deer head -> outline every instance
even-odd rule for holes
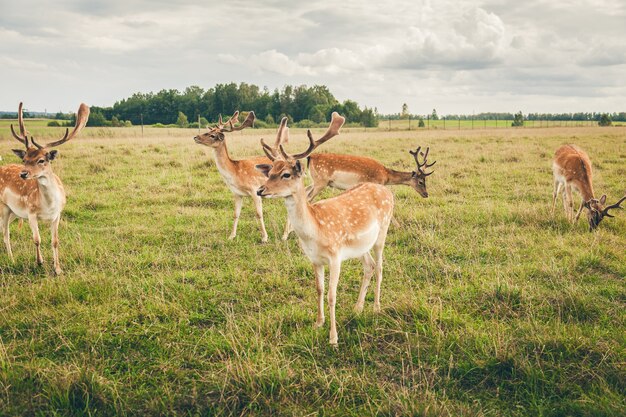
[[[24,162],[24,168],[20,174],[21,179],[37,178],[46,176],[52,172],[50,162],[57,157],[59,151],[50,149],[60,145],[70,140],[78,134],[85,126],[88,120],[90,109],[86,104],[82,103],[79,107],[76,117],[76,124],[71,134],[67,128],[63,137],[59,140],[42,145],[38,144],[31,135],[29,144],[29,132],[26,130],[23,119],[22,110],[23,105],[20,102],[18,110],[18,121],[20,133],[17,135],[11,123],[11,131],[14,138],[25,145],[25,150],[19,149],[13,149],[14,154],[18,156]]]
[[[277,137],[279,151],[279,155],[261,139],[261,145],[268,158],[273,162],[273,165],[267,164],[256,165],[256,168],[265,175],[268,179],[265,185],[261,186],[257,191],[257,195],[264,197],[286,197],[295,193],[297,188],[303,186],[301,179],[303,173],[303,169],[299,160],[308,156],[319,146],[333,137],[339,134],[339,130],[345,121],[344,117],[340,116],[337,112],[333,112],[331,122],[325,134],[319,140],[314,140],[310,130],[307,131],[307,136],[309,140],[309,145],[307,150],[301,153],[295,154],[288,154],[279,139],[285,134],[287,119],[283,118],[280,125]]]
[[[432,174],[434,171],[426,173],[422,168],[429,168],[433,166],[436,162],[428,164],[427,159],[429,152],[429,147],[427,147],[425,152],[420,152],[421,146],[414,151],[408,151],[414,157],[416,164],[417,170],[412,172],[412,176],[410,184],[422,197],[426,198],[428,197],[428,193],[426,189],[426,177]],[[423,161],[421,164],[419,161],[419,155],[423,156]]]
[[[225,123],[222,122],[222,117],[220,114],[218,124],[205,133],[194,137],[194,141],[199,144],[215,148],[222,146],[225,138],[224,133],[230,132],[239,131],[252,126],[255,119],[255,115],[253,111],[249,112],[247,117],[241,125],[234,127],[234,123],[238,122],[239,111],[235,111],[232,117]]]
[[[605,216],[608,217],[614,217],[613,215],[609,214],[609,210],[614,209],[622,209],[621,204],[625,199],[626,201],[626,196],[623,197],[616,203],[605,207],[604,205],[606,202],[606,195],[602,195],[602,196],[599,200],[594,198],[590,200],[583,203],[585,208],[587,209],[587,215],[590,228],[590,232],[596,229]]]

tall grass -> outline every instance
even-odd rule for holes
[[[282,200],[267,200],[264,205],[270,242],[262,245],[251,202],[244,202],[237,240],[228,242],[233,206],[230,195],[213,165],[211,152],[191,141],[194,131],[178,129],[133,129],[87,128],[80,137],[59,148],[60,156],[54,167],[69,195],[60,229],[62,276],[53,278],[48,229],[42,227],[45,267],[36,267],[29,228],[11,227],[15,264],[0,251],[0,414],[7,415],[328,415],[623,416],[625,405],[626,214],[604,221],[596,233],[588,233],[585,221],[573,226],[566,222],[560,201],[555,216],[550,213],[552,185],[550,158],[559,144],[573,142],[587,150],[594,163],[596,193],[607,193],[611,202],[625,193],[626,131],[614,128],[401,132],[347,130],[319,150],[370,155],[397,169],[413,169],[409,148],[428,145],[437,170],[428,179],[428,200],[407,188],[395,186],[397,227],[391,227],[386,245],[381,314],[372,313],[373,294],[367,295],[365,313],[356,317],[352,311],[362,274],[359,261],[344,262],[338,293],[337,319],[341,334],[339,349],[328,347],[327,328],[315,329],[315,288],[312,270],[293,237],[286,243],[279,240],[286,214]],[[257,139],[274,135],[271,130],[236,133],[226,137],[233,157],[262,154]],[[9,149],[20,145],[3,132],[0,151],[6,163],[17,161]],[[293,129],[290,150],[306,147],[305,132]],[[59,136],[60,129],[43,128],[35,133],[46,138]],[[327,189],[322,197],[337,194]]]

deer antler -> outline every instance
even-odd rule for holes
[[[333,137],[339,134],[339,130],[345,122],[345,118],[341,116],[336,112],[333,112],[331,122],[325,134],[319,139],[315,141],[310,130],[307,131],[307,135],[309,139],[309,148],[304,152],[293,155],[287,154],[282,144],[279,144],[279,149],[282,155],[285,160],[295,160],[305,158],[315,149],[319,146]]]
[[[288,117],[283,117],[279,126],[276,139],[274,148],[271,147],[264,142],[264,139],[261,138],[261,143],[263,150],[266,155],[271,161],[275,161],[278,157],[277,149],[281,143],[287,143],[289,135],[289,128],[286,126],[288,121]]]
[[[241,125],[237,127],[234,127],[234,123],[238,120],[239,111],[235,111],[232,117],[225,123],[222,122],[222,117],[220,114],[217,128],[222,132],[230,132],[239,131],[244,129],[253,125],[255,119],[255,115],[253,111],[249,112],[247,117]]]
[[[421,168],[429,168],[433,166],[436,162],[436,161],[430,164],[427,163],[427,159],[429,151],[429,147],[427,147],[425,152],[420,152],[422,146],[420,146],[414,151],[408,151],[414,157],[417,167],[418,172],[424,176],[428,176],[435,172],[433,171],[427,173]],[[418,158],[420,154],[423,156],[423,163],[420,163]]]
[[[620,199],[617,203],[611,205],[604,208],[602,212],[603,216],[611,217],[615,217],[607,212],[611,209],[623,209],[623,207],[621,207],[621,203],[625,200],[626,200],[626,195]]]
[[[76,119],[76,123],[74,128],[70,134],[68,129],[66,127],[66,131],[63,137],[59,140],[52,142],[46,144],[45,147],[53,147],[58,146],[70,140],[78,134],[85,126],[88,120],[90,112],[90,108],[85,103],[81,103],[77,112]],[[31,138],[32,142],[39,148],[43,148],[44,147],[38,144]]]
[[[18,123],[20,131],[20,135],[16,134],[12,123],[10,126],[10,129],[14,138],[16,139],[26,146],[27,150],[29,146],[28,143],[28,139],[27,132],[24,125],[22,112],[23,104],[24,103],[20,102],[18,108]]]

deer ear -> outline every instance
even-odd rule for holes
[[[297,160],[294,167],[296,174],[300,175],[302,172],[302,166],[299,160]]]
[[[606,201],[606,195],[602,195],[602,196],[599,201],[600,203],[600,204],[604,205]]]
[[[56,150],[52,150],[46,154],[46,156],[49,161],[53,160],[57,157],[58,153],[58,151]]]
[[[13,153],[21,159],[23,160],[26,154],[27,153],[23,150],[19,149],[12,149]]]
[[[590,202],[588,201],[584,201],[583,204],[584,207],[588,209],[590,208]]]
[[[264,176],[269,177],[269,171],[271,170],[272,166],[273,165],[267,164],[260,164],[255,166],[256,169],[261,172]]]

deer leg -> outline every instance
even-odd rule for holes
[[[307,197],[309,201],[311,201],[328,185],[327,181],[326,183],[315,183],[311,186],[307,187]]]
[[[262,238],[262,242],[265,243],[268,241],[268,237],[265,226],[264,221],[263,215],[262,200],[259,196],[254,195],[252,196],[255,206],[256,212],[256,216],[258,220],[260,223]]]
[[[373,247],[375,266],[376,281],[376,285],[374,289],[374,312],[380,312],[381,309],[380,304],[380,295],[382,280],[383,256],[383,252],[387,234],[389,225],[389,221],[385,224],[383,224],[377,240]]]
[[[320,265],[313,265],[315,275],[318,306],[317,319],[314,327],[318,328],[324,325],[325,320],[324,313],[324,265],[322,264]]]
[[[584,207],[584,200],[585,199],[581,200],[581,204],[579,210],[578,210],[574,220],[574,224],[575,223],[578,221]]]
[[[37,215],[29,215],[28,219],[29,223],[33,236],[33,240],[35,244],[36,248],[36,253],[37,263],[42,266],[43,260],[41,253],[40,244],[40,236],[38,226]]]
[[[574,210],[573,205],[572,190],[570,185],[566,185],[565,191],[567,198],[567,207],[566,209],[568,213],[568,220],[572,223],[573,223],[574,217]]]
[[[282,238],[283,242],[284,241],[288,240],[289,235],[292,230],[291,225],[289,218],[290,217],[287,217]]]
[[[233,228],[230,236],[229,237],[232,241],[236,236],[238,223],[241,211],[243,201],[243,197],[238,195],[234,195],[234,217]]]
[[[3,230],[3,236],[8,256],[12,262],[14,261],[10,241],[10,230],[9,225],[14,216],[9,207],[3,204],[2,211],[2,217],[1,221]]]
[[[354,310],[356,313],[360,313],[363,311],[366,294],[372,277],[374,273],[375,267],[375,261],[368,251],[362,258],[364,272],[364,276],[362,281],[360,290],[356,305],[355,304]]]
[[[53,257],[54,269],[55,275],[59,275],[63,272],[60,266],[58,251],[59,242],[58,235],[58,228],[60,220],[60,216],[52,222],[51,225],[51,240]]]
[[[554,185],[553,197],[552,212],[553,217],[555,213],[556,201],[561,190],[562,183],[558,181],[555,180]]]
[[[328,299],[330,322],[330,334],[329,341],[331,345],[338,345],[338,340],[335,314],[336,298],[336,294],[339,277],[341,266],[341,262],[339,258],[331,260],[329,264],[329,282]]]

